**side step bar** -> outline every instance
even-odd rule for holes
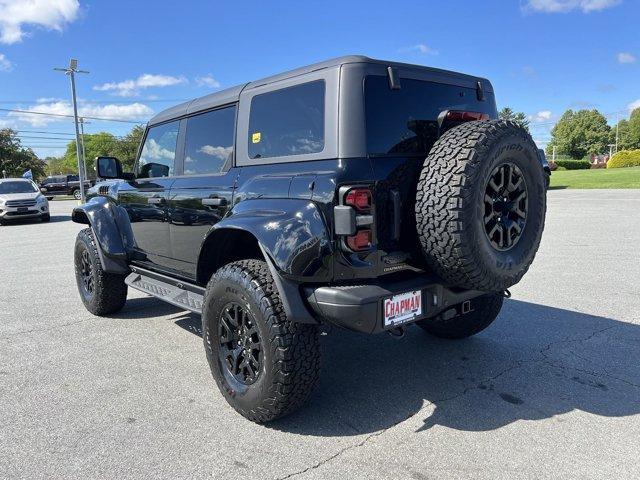
[[[199,286],[185,282],[157,273],[136,266],[131,268],[132,272],[125,278],[125,283],[131,287],[138,290],[151,295],[166,302],[193,312],[198,314],[202,313],[203,300],[205,289]]]

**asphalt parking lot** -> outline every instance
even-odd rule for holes
[[[78,298],[73,274],[72,249],[78,226],[70,221],[71,201],[52,201],[52,223],[25,223],[0,227],[0,478],[162,478],[227,477],[276,479],[291,478],[639,478],[640,457],[640,190],[557,190],[549,192],[547,227],[537,259],[493,326],[474,338],[456,342],[434,339],[413,327],[400,342],[386,335],[368,336],[334,330],[323,338],[323,371],[321,383],[308,406],[292,416],[267,426],[258,426],[237,415],[218,392],[208,370],[200,336],[199,317],[131,291],[126,309],[109,319],[89,315]]]

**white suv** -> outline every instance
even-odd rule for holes
[[[0,179],[0,224],[4,224],[7,220],[12,220],[32,218],[39,218],[45,222],[50,221],[49,205],[47,200],[33,181],[21,178],[11,178],[7,179]]]

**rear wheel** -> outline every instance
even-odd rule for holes
[[[72,192],[73,197],[77,200],[81,200],[81,193],[79,189],[74,189]]]
[[[491,293],[473,299],[443,312],[435,317],[416,322],[417,325],[427,332],[437,337],[451,339],[459,339],[468,337],[476,334],[487,328],[495,319],[498,315],[501,309],[504,297],[502,293]]]
[[[92,231],[89,227],[80,231],[77,237],[74,251],[75,269],[76,280],[80,296],[87,310],[95,315],[102,316],[114,313],[122,309],[126,302],[127,294],[127,286],[125,282],[125,275],[108,273],[103,271]]]
[[[215,273],[208,284],[205,296],[202,317],[203,340],[208,361],[214,378],[220,390],[229,404],[242,415],[252,421],[261,423],[276,419],[292,412],[306,402],[318,381],[320,364],[319,331],[317,326],[291,322],[286,318],[278,292],[265,262],[260,260],[241,260],[225,265]]]

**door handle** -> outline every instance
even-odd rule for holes
[[[212,198],[203,198],[202,200],[202,204],[206,206],[223,206],[227,204],[227,200],[225,198],[219,197],[216,197]]]
[[[157,205],[159,204],[163,204],[165,200],[163,197],[149,197],[148,199],[148,203]]]

